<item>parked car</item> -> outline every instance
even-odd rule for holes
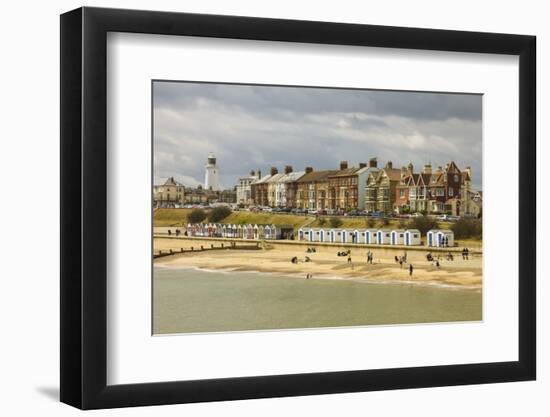
[[[460,219],[460,217],[458,216],[454,216],[446,214],[442,214],[437,216],[436,219],[442,221],[455,221]]]

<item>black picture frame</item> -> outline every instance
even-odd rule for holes
[[[536,162],[536,38],[532,36],[334,23],[228,16],[94,8],[85,7],[61,14],[61,310],[61,401],[82,409],[90,409],[322,394],[532,380],[536,378]],[[107,170],[106,49],[108,32],[120,32],[276,41],[516,55],[519,59],[519,234],[519,361],[369,370],[264,376],[107,386],[107,284]]]

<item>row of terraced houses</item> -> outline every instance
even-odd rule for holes
[[[261,206],[295,208],[313,210],[364,210],[372,212],[402,212],[406,209],[412,212],[448,212],[454,215],[478,215],[481,209],[481,203],[475,199],[471,187],[472,172],[470,166],[460,170],[454,162],[432,169],[431,164],[425,164],[419,172],[415,172],[412,164],[396,169],[389,160],[384,167],[378,167],[377,159],[373,158],[367,163],[361,163],[355,167],[349,167],[347,161],[341,161],[338,169],[316,170],[308,166],[302,171],[294,171],[292,167],[287,165],[280,174],[276,167],[272,167],[268,175],[262,176],[260,171],[253,171],[247,176],[240,179],[236,188],[237,202],[246,206]]]

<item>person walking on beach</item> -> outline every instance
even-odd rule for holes
[[[409,274],[412,278],[413,272],[413,266],[411,263],[409,266]]]
[[[352,260],[350,255],[348,255],[347,262],[348,264],[352,263]]]
[[[402,269],[403,267],[403,259],[401,256],[399,259],[400,268]]]

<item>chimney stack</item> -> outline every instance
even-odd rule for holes
[[[363,162],[361,163],[359,163],[359,167],[360,169],[368,167],[367,166],[367,164]]]
[[[387,161],[386,168],[386,169],[390,170],[394,168],[393,167],[392,161]]]
[[[348,162],[346,161],[341,161],[340,164],[340,170],[344,170],[348,168]]]
[[[432,173],[432,168],[431,164],[425,164],[422,171],[423,174],[431,175]]]
[[[285,167],[284,172],[285,174],[289,174],[289,173],[293,172],[293,170],[292,166],[288,165],[286,166]]]
[[[270,173],[272,176],[277,174],[278,173],[278,169],[275,167],[271,167]]]
[[[305,173],[307,174],[313,172],[313,168],[311,167],[305,167]]]
[[[262,178],[261,174],[261,170],[258,170],[257,174],[257,178],[260,179]]]
[[[373,168],[377,168],[377,159],[376,157],[369,159],[369,167]]]
[[[465,172],[467,172],[469,177],[470,177],[471,180],[472,174],[471,168],[472,167],[468,166],[466,167],[465,168]]]
[[[412,163],[411,161],[408,165],[408,171],[410,175],[412,175],[414,171],[414,168]]]
[[[402,168],[401,166],[401,179],[405,178],[407,176],[408,172],[407,167],[403,166]]]

